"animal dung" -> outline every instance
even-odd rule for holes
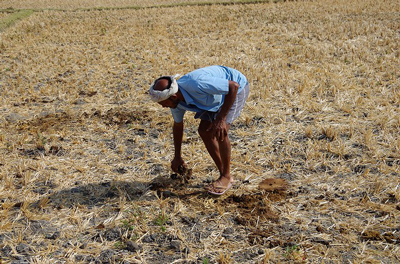
[[[264,179],[259,185],[259,189],[261,189],[267,191],[282,191],[286,190],[288,185],[286,181],[286,180],[278,178],[266,178],[268,179]]]

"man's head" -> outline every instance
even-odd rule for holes
[[[154,82],[151,86],[149,92],[151,99],[164,107],[176,108],[180,100],[176,94],[178,91],[178,86],[176,81],[174,77],[170,76],[163,76],[154,81]]]
[[[172,81],[170,79],[164,78],[160,78],[156,80],[154,86],[154,90],[161,91],[166,90],[164,89],[169,89],[171,85]]]

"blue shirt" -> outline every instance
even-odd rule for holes
[[[223,66],[208,66],[210,67],[201,68],[191,72],[181,77],[177,82],[180,90],[186,102],[180,102],[176,108],[171,110],[175,122],[180,123],[183,121],[183,117],[186,111],[199,112],[208,111],[213,112],[217,112],[223,104],[225,95],[229,93],[229,81],[236,81],[239,85],[238,94],[248,83],[246,77],[241,73],[235,69]]]

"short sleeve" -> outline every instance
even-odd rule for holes
[[[224,95],[228,93],[229,91],[229,80],[215,77],[207,76],[203,76],[205,77],[199,78],[198,87],[201,90],[205,93],[217,95]]]
[[[171,112],[174,120],[176,123],[181,123],[183,122],[183,118],[186,111],[186,110],[178,108],[171,108]]]

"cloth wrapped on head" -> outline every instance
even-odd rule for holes
[[[179,75],[180,74],[177,74],[173,76],[163,76],[155,80],[151,86],[150,85],[149,93],[151,100],[155,102],[159,102],[163,101],[167,99],[172,95],[177,93],[178,91],[178,85],[176,79]],[[161,79],[168,79],[170,84],[169,87],[161,91],[160,90],[156,90],[154,89],[157,82],[157,81]]]

